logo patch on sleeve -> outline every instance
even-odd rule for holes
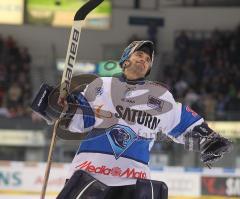
[[[149,96],[148,99],[147,106],[148,106],[154,109],[155,110],[159,111],[160,112],[162,111],[164,103],[165,102],[155,97],[151,96]]]
[[[193,117],[197,117],[199,115],[197,113],[188,106],[186,106],[186,111],[192,114]]]
[[[132,145],[137,138],[137,136],[135,132],[130,128],[126,126],[120,125],[114,125],[109,131],[108,129],[107,136],[114,153],[116,159],[117,159]]]

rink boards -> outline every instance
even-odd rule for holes
[[[240,198],[240,169],[232,169],[214,168],[210,170],[208,169],[199,169],[176,167],[164,167],[160,170],[156,170],[152,171],[151,175],[154,180],[164,181],[168,186],[170,199],[222,199],[226,198],[231,199]],[[0,199],[22,199],[20,198],[29,199],[39,198],[42,186],[45,167],[45,163],[35,163],[0,161]],[[61,189],[63,187],[68,170],[69,164],[53,164],[50,175],[47,190],[47,195],[46,199],[53,199]]]

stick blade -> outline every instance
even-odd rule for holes
[[[83,20],[85,19],[88,14],[104,1],[105,0],[90,0],[80,8],[77,12],[74,17],[74,21]]]

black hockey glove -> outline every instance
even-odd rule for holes
[[[222,158],[224,154],[231,151],[233,147],[233,143],[229,140],[228,139],[223,137],[217,133],[210,129],[206,123],[202,123],[202,124],[197,126],[190,132],[185,135],[185,148],[191,151],[196,151],[200,152],[200,159],[204,164],[210,168],[212,167],[212,164]]]
[[[77,100],[76,100],[74,95],[71,95],[73,94],[67,96],[66,100],[68,104],[68,109],[65,111],[63,109],[63,107],[61,107],[57,104],[57,100],[59,95],[59,91],[58,89],[48,85],[49,84],[42,84],[40,88],[31,105],[32,110],[38,114],[50,125],[52,125],[60,116],[64,111],[64,114],[65,119],[70,118],[74,115],[78,104]]]
[[[54,88],[55,87],[50,86],[47,84],[42,84],[37,94],[33,100],[31,106],[32,110],[38,114],[50,125],[52,125],[60,115],[62,110],[60,109],[53,109],[49,102],[49,95],[53,92]]]
[[[60,85],[56,86],[51,86],[45,83],[41,85],[41,87],[32,102],[31,106],[32,110],[38,114],[50,125],[54,124],[54,123],[59,117],[64,115],[64,119],[68,119],[69,120],[74,115],[77,108],[78,108],[79,100],[75,98],[78,96],[73,93],[78,93],[83,91],[87,85],[94,81],[98,76],[91,74],[80,74],[82,75],[74,76],[72,79],[68,97],[67,96],[67,110],[65,110],[66,107],[62,107],[58,105],[57,101],[59,96]]]

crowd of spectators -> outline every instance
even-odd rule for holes
[[[22,116],[29,115],[29,111],[28,108],[31,98],[32,91],[31,87],[30,76],[30,71],[31,57],[26,47],[19,46],[15,39],[10,36],[5,38],[0,34],[0,115],[11,117],[18,117]]]
[[[204,35],[209,35],[207,38],[203,36],[199,38],[192,32],[182,31],[175,37],[175,54],[174,63],[169,65],[164,68],[163,77],[166,84],[172,89],[175,96],[178,100],[192,107],[197,112],[203,115],[208,119],[217,120],[235,120],[240,119],[240,40],[240,26],[231,31],[225,31],[215,30],[209,34]]]

